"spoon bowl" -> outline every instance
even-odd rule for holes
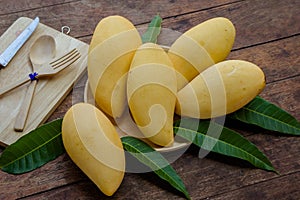
[[[52,36],[48,35],[43,35],[37,39],[31,47],[29,55],[30,60],[33,65],[40,65],[44,64],[48,62],[55,57],[56,51],[56,45],[55,40]]]

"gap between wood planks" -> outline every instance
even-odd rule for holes
[[[282,40],[294,37],[300,36],[300,33],[297,33],[295,34],[283,37],[270,40],[266,41],[253,44],[250,45],[237,48],[233,48],[232,50],[233,51],[231,52],[236,51],[249,48],[257,46],[266,44]]]
[[[214,6],[212,6],[205,8],[197,10],[190,11],[188,12],[182,13],[175,15],[162,18],[163,20],[166,19],[177,18],[177,17],[191,14],[204,11],[207,10],[213,9],[229,5],[234,4],[245,1],[247,0],[236,0],[238,1],[234,1],[227,3],[221,4]],[[146,21],[148,22],[139,23],[134,26],[136,26],[149,25],[147,24],[151,22],[150,21]]]
[[[71,3],[80,1],[82,0],[69,0],[69,1],[58,3],[51,4],[43,6],[41,4],[37,4],[40,6],[29,8],[31,7],[29,7],[25,9],[15,11],[11,12],[5,13],[0,14],[0,16],[2,16],[10,14],[15,14],[17,13],[29,11],[41,9],[49,7],[57,6]]]
[[[236,0],[238,1],[233,1],[228,3],[220,4],[215,6],[211,6],[206,8],[195,10],[188,12],[181,13],[176,15],[165,17],[161,18],[164,20],[165,19],[177,18],[177,17],[186,15],[195,13],[200,12],[207,10],[208,10],[225,6],[242,2],[247,0]],[[75,38],[87,43],[88,42],[90,41],[93,34],[86,34],[88,35],[83,35],[76,37]],[[152,21],[150,20],[145,22],[134,24],[136,27],[141,26],[146,26]]]
[[[236,191],[242,190],[246,188],[252,187],[256,185],[258,185],[272,181],[277,179],[281,179],[287,177],[292,177],[296,174],[300,172],[298,171],[294,172],[288,173],[287,174],[281,175],[271,178],[257,182],[234,189],[228,190],[224,192],[219,193],[215,195],[211,195],[200,198],[199,200],[209,199],[210,198],[219,197],[225,194],[229,194]],[[83,183],[85,183],[90,180],[86,179],[83,179],[78,181],[77,181],[63,185],[46,190],[38,192],[28,195],[17,198],[19,200],[24,199],[37,197],[40,195],[51,192],[52,191],[57,191],[55,190],[66,188]],[[153,193],[153,194],[156,193],[158,194],[164,191],[162,190],[158,190],[158,191]]]

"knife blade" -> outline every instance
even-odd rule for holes
[[[17,52],[23,45],[35,30],[39,22],[39,17],[36,17],[23,31],[6,49],[0,56],[0,64],[2,67],[6,67],[11,60]]]

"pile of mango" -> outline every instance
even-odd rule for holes
[[[218,117],[234,112],[244,106],[262,91],[265,86],[265,77],[263,72],[259,67],[252,63],[240,60],[225,60],[232,48],[235,38],[235,28],[231,21],[222,17],[210,19],[190,29],[180,36],[170,47],[167,51],[157,44],[151,43],[142,43],[141,37],[138,31],[130,21],[120,16],[110,16],[101,20],[95,30],[89,47],[88,60],[88,78],[90,88],[98,107],[85,103],[80,103],[72,106],[63,119],[62,130],[63,141],[67,152],[71,158],[81,169],[99,188],[105,194],[109,196],[113,194],[120,185],[124,176],[125,166],[125,157],[121,141],[113,124],[113,120],[121,117],[125,109],[129,107],[130,113],[138,128],[149,141],[160,146],[168,146],[174,142],[173,125],[174,115],[203,119]]]

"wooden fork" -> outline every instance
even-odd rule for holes
[[[46,67],[46,64],[39,67],[38,66],[39,72],[36,76],[38,78],[47,76],[47,77],[56,74],[63,69],[67,67],[79,59],[80,55],[78,51],[74,48],[72,51],[58,59],[49,63]],[[29,112],[34,92],[37,82],[37,80],[33,80],[29,86],[26,93],[25,97],[22,103],[22,105],[18,114],[15,121],[14,130],[20,132],[24,129]],[[51,71],[49,67],[49,66],[51,66]]]
[[[0,96],[24,84],[30,81],[34,78],[38,79],[53,76],[61,71],[65,68],[72,64],[77,60],[80,58],[80,54],[78,50],[76,48],[59,58],[47,64],[43,65],[43,67],[37,72],[31,74],[19,80],[14,83],[7,86],[1,89],[0,90]]]

